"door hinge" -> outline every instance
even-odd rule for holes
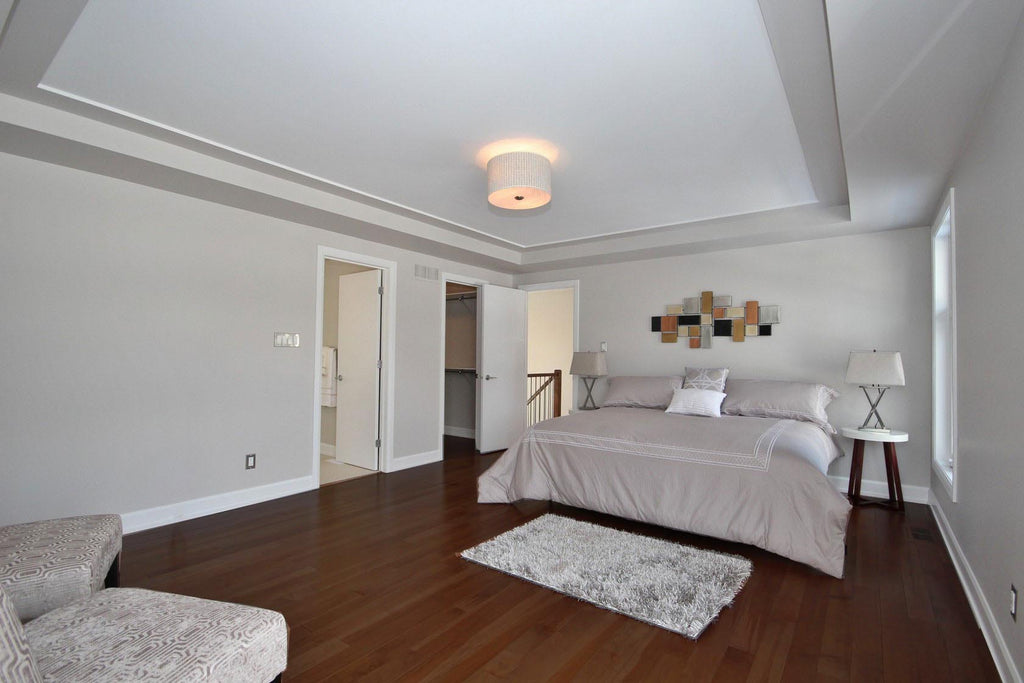
[[[377,369],[382,369],[382,360],[378,360],[376,364]]]
[[[379,286],[377,290],[379,295],[383,295],[384,291],[383,286]]]
[[[381,446],[381,441],[379,438],[375,440],[375,446],[376,448],[380,448]]]

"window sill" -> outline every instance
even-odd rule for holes
[[[942,483],[951,501],[955,503],[957,499],[954,475],[952,468],[947,467],[935,460],[932,460],[932,470],[936,473],[937,477]]]

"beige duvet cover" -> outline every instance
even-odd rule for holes
[[[746,417],[707,418],[667,414],[659,410],[631,408],[603,408],[538,423],[524,433],[478,480],[478,500],[482,503],[509,503],[522,499],[547,500],[704,535],[750,544],[812,566],[835,577],[843,576],[845,537],[850,505],[825,477],[828,464],[840,452],[830,437],[815,425],[796,421]]]

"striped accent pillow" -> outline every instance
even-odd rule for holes
[[[709,390],[688,388],[674,390],[672,401],[665,412],[677,414],[713,417],[721,417],[721,404],[726,397],[725,393]]]

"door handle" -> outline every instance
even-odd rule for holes
[[[487,374],[484,378],[485,380],[498,379],[496,378],[498,377]]]

